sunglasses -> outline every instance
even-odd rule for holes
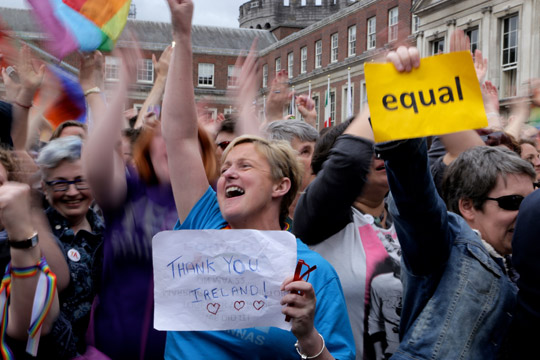
[[[523,196],[519,195],[506,195],[508,196],[503,196],[496,198],[491,198],[487,197],[486,200],[490,200],[495,201],[497,202],[499,207],[505,210],[511,211],[515,211],[519,210],[520,205],[524,198]]]
[[[217,144],[217,146],[221,148],[224,151],[230,143],[232,141],[223,141]]]

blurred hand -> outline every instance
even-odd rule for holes
[[[266,109],[266,113],[268,121],[278,120],[283,119],[283,109],[285,105],[289,102],[293,94],[289,89],[288,84],[288,75],[286,70],[282,70],[277,73],[277,76],[273,79],[267,99]]]
[[[171,13],[171,21],[173,29],[173,36],[178,35],[186,35],[191,33],[191,23],[193,12],[193,2],[190,0],[167,0]]]
[[[159,60],[156,60],[156,58],[154,54],[152,56],[152,60],[156,73],[156,77],[166,79],[168,72],[171,57],[172,53],[172,47],[170,44],[162,53],[160,56]]]

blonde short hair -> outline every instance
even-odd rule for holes
[[[223,159],[226,159],[231,149],[240,144],[249,143],[253,144],[258,152],[266,158],[270,166],[271,178],[276,181],[286,178],[290,180],[291,186],[289,190],[283,197],[280,206],[280,211],[279,218],[280,224],[283,228],[285,225],[289,207],[294,200],[301,185],[302,179],[302,169],[295,152],[287,141],[270,141],[258,136],[244,135],[233,140],[226,149],[223,154]]]

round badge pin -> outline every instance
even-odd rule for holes
[[[81,256],[77,249],[70,249],[67,254],[69,259],[72,261],[76,262],[80,261]]]

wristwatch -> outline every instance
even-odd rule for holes
[[[38,242],[38,234],[36,231],[31,237],[25,240],[19,241],[12,240],[8,239],[8,245],[13,248],[18,249],[28,249],[37,246]]]

